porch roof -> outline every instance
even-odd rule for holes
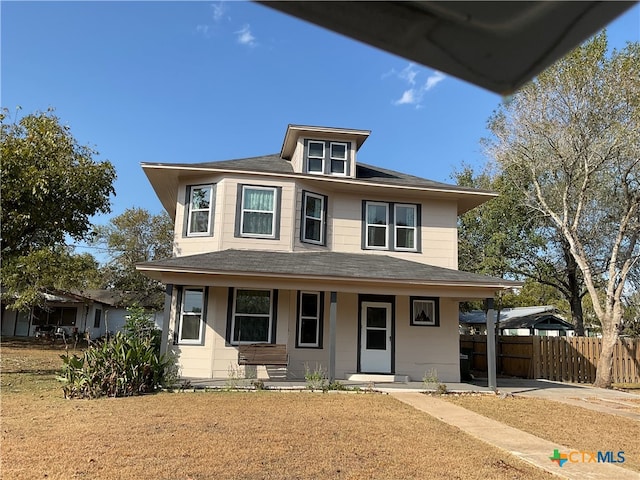
[[[497,290],[511,288],[522,285],[521,283],[488,276],[424,264],[380,254],[364,254],[333,252],[285,252],[242,250],[225,250],[220,251],[166,259],[138,264],[136,268],[151,277],[161,280],[164,273],[177,274],[231,275],[237,276],[330,281],[367,284],[374,283],[405,283],[414,285],[486,288]]]

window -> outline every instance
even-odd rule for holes
[[[395,250],[416,250],[416,245],[415,239],[416,235],[416,211],[417,209],[415,205],[396,204],[394,218],[395,222]]]
[[[366,207],[366,244],[367,248],[375,248],[386,249],[388,235],[387,231],[389,222],[389,214],[388,205],[384,203],[379,203],[367,202]]]
[[[202,340],[204,320],[204,298],[205,300],[204,288],[194,287],[185,287],[182,292],[178,332],[178,343],[185,344],[203,344]]]
[[[343,143],[333,143],[333,141],[330,145],[330,157],[331,163],[330,170],[332,174],[341,175],[346,175],[347,149],[347,144]]]
[[[420,250],[420,205],[367,201],[363,201],[363,222],[362,249],[374,249],[398,251],[410,251],[415,252]]]
[[[325,142],[309,141],[308,144],[307,171],[311,173],[324,173]]]
[[[213,185],[199,185],[190,187],[189,192],[189,199],[187,225],[187,236],[207,236],[212,234],[211,224],[213,200]]]
[[[410,324],[413,326],[439,326],[439,299],[436,297],[410,297],[411,305],[411,319]]]
[[[303,198],[301,234],[302,241],[312,243],[323,245],[325,244],[326,220],[326,197],[324,196],[307,192],[303,192]]]
[[[323,296],[323,292],[299,292],[298,307],[297,342],[297,347],[322,348],[322,324]]]
[[[345,176],[349,174],[349,143],[324,141],[318,140],[306,140],[306,156],[305,160],[307,173]]]
[[[270,290],[258,290],[236,289],[234,293],[233,304],[233,313],[231,321],[231,327],[232,335],[231,344],[248,343],[270,343],[273,337],[272,326],[273,328],[274,296],[274,292]]]
[[[240,229],[241,236],[276,238],[276,203],[277,205],[276,193],[277,189],[272,187],[242,186]]]
[[[93,328],[100,328],[101,319],[101,315],[102,311],[100,309],[96,309],[95,312],[94,319],[94,323]]]

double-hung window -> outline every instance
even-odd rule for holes
[[[233,301],[233,312],[231,322],[231,327],[232,335],[231,344],[248,343],[270,343],[272,338],[272,331],[274,304],[274,294],[273,290],[235,289]]]
[[[420,205],[366,201],[363,204],[363,249],[374,249],[400,251],[419,251],[420,239]]]
[[[322,310],[323,296],[322,292],[299,292],[297,334],[297,346],[302,347],[317,348],[322,346]]]
[[[330,147],[330,170],[331,174],[336,175],[346,175],[347,169],[347,143],[337,143],[331,142]]]
[[[307,169],[309,173],[324,173],[325,142],[315,141],[308,141]]]
[[[204,298],[205,300],[204,288],[200,287],[184,287],[182,290],[178,331],[178,343],[183,344],[202,344],[203,329],[204,321]]]
[[[302,223],[302,236],[301,234],[302,241],[312,243],[323,245],[325,244],[326,218],[326,197],[324,196],[308,192],[303,192]]]
[[[366,202],[366,248],[387,249],[388,244],[389,210],[388,204],[376,202]]]
[[[276,238],[276,229],[277,207],[278,203],[277,194],[278,190],[273,187],[247,186],[242,186],[242,191],[240,221],[240,236]]]
[[[394,209],[395,244],[395,250],[401,250],[416,251],[416,217],[417,209],[416,205],[399,204],[395,204]]]
[[[211,235],[212,231],[211,226],[211,222],[213,207],[213,185],[198,185],[190,187],[189,196],[187,227],[187,236],[206,236]]]
[[[340,176],[347,176],[349,173],[349,142],[337,142],[318,140],[306,140],[306,148],[305,167],[307,173]]]

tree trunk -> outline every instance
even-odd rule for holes
[[[581,293],[582,289],[582,283],[579,277],[579,268],[575,259],[571,253],[569,244],[563,237],[561,241],[563,253],[565,259],[568,291],[569,295],[567,299],[570,305],[572,319],[575,329],[576,336],[585,336],[583,314]]]
[[[611,388],[612,382],[613,352],[618,339],[618,326],[612,317],[600,319],[602,324],[602,348],[597,366],[595,383],[593,385],[600,388]]]

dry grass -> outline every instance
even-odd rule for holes
[[[565,445],[575,450],[592,451],[625,451],[625,463],[618,465],[640,472],[640,422],[617,416],[543,399],[516,397],[501,398],[494,396],[483,395],[481,396],[447,396],[443,398],[463,407],[550,441]]]
[[[371,478],[522,479],[553,478],[552,476],[482,443],[457,430],[384,395],[255,392],[169,393],[124,399],[64,400],[53,375],[59,364],[60,348],[31,348],[4,343],[2,349],[2,478],[23,479],[211,479],[308,479],[327,478],[346,479]]]

